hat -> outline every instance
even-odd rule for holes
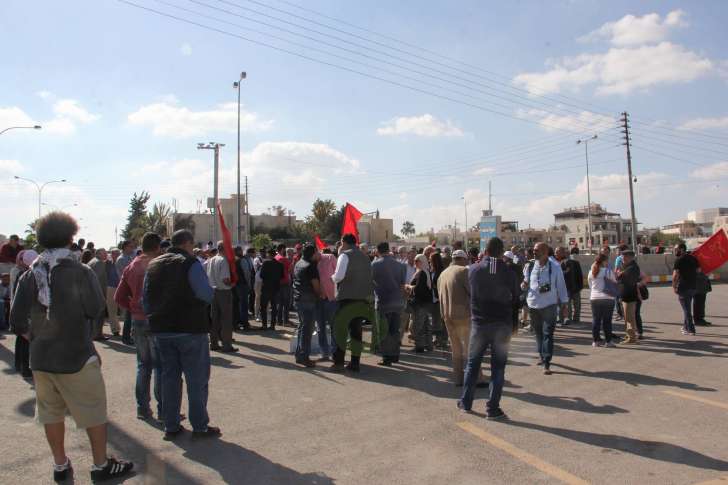
[[[457,250],[453,252],[452,257],[454,259],[460,258],[464,259],[468,259],[468,257],[464,250]]]
[[[513,260],[515,256],[513,252],[511,251],[507,251],[502,255],[505,257],[509,259]]]
[[[621,255],[624,256],[634,257],[635,256],[635,252],[632,250],[628,249],[621,252]]]

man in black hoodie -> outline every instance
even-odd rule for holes
[[[471,290],[471,330],[468,363],[466,368],[462,395],[457,407],[465,411],[470,411],[474,397],[474,392],[484,354],[490,346],[491,352],[491,381],[489,398],[486,405],[487,419],[497,419],[506,417],[499,405],[505,378],[505,369],[507,358],[508,344],[513,328],[513,309],[517,308],[520,294],[519,279],[503,260],[503,242],[498,238],[491,238],[487,245],[487,257],[477,263],[470,266],[469,279]]]

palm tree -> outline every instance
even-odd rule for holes
[[[414,224],[410,221],[405,221],[402,226],[402,228],[400,232],[406,237],[410,236],[415,234],[416,232]]]
[[[172,212],[171,207],[165,203],[154,203],[152,210],[147,217],[147,229],[152,232],[154,232],[164,238],[168,236],[167,221]]]

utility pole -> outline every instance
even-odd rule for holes
[[[489,181],[489,196],[488,194],[489,200],[489,205],[488,209],[491,215],[492,215],[492,183],[493,182]]]
[[[218,239],[218,231],[219,217],[217,209],[218,199],[219,160],[219,154],[220,148],[226,146],[223,144],[214,142],[210,142],[206,144],[202,143],[198,143],[197,149],[212,149],[214,152],[214,165],[213,198],[212,210],[213,216],[213,243],[216,244]]]
[[[628,114],[626,111],[622,113],[623,132],[625,136],[625,142],[627,159],[629,194],[631,217],[631,228],[632,250],[637,251],[637,226],[635,214],[633,183],[632,163],[631,156],[629,127],[628,118]]]
[[[587,193],[587,207],[588,229],[587,233],[588,239],[588,244],[587,246],[591,252],[593,248],[593,239],[592,230],[593,230],[591,214],[590,182],[589,170],[588,147],[588,142],[597,139],[597,135],[596,134],[589,138],[577,140],[576,144],[584,144],[585,148],[586,171]]]
[[[240,160],[240,127],[241,95],[240,93],[241,81],[246,78],[246,72],[241,72],[240,75],[239,80],[233,83],[233,87],[237,90],[237,197],[236,214],[235,219],[237,244],[240,244],[242,238],[241,235],[242,230],[240,217],[241,211],[241,183]]]
[[[245,176],[245,212],[247,219],[247,230],[248,240],[250,240],[251,232],[252,228],[251,227],[251,222],[249,208],[249,201],[248,182],[248,178],[249,177]]]
[[[464,217],[465,221],[464,232],[464,250],[467,251],[468,247],[468,232],[467,211],[467,201],[465,197],[466,196],[461,197],[461,198],[464,202]]]

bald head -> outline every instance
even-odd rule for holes
[[[543,242],[538,242],[534,248],[535,258],[539,260],[539,262],[544,263],[548,260],[549,254],[549,245]]]

